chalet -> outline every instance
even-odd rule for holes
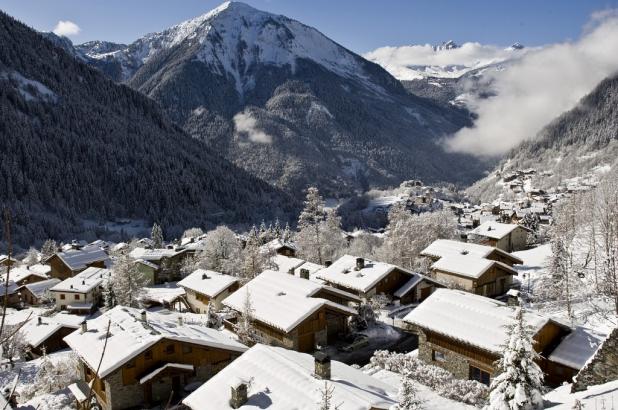
[[[348,303],[360,301],[355,296],[311,281],[275,271],[265,271],[222,301],[224,305],[239,313],[243,312],[247,297],[251,303],[254,326],[260,338],[266,343],[304,352],[313,351],[317,345],[325,346],[330,342],[348,333],[348,318],[357,314],[356,310],[345,305]]]
[[[344,255],[329,266],[322,269],[316,273],[316,277],[337,288],[355,294],[364,299],[380,294],[401,300],[403,304],[423,300],[437,288],[443,286],[435,280],[387,263],[369,260],[348,255]]]
[[[118,306],[91,320],[82,322],[81,328],[63,339],[80,359],[81,380],[70,388],[76,392],[78,398],[86,399],[79,392],[87,391],[90,382],[93,387],[94,395],[102,409],[151,408],[155,403],[166,402],[172,397],[178,397],[186,385],[206,382],[246,350],[245,346],[235,341],[220,331],[200,325],[184,323],[182,315],[167,311],[149,312],[127,307]]]
[[[180,267],[183,261],[188,255],[186,248],[182,247],[176,247],[153,249],[139,247],[134,249],[130,252],[129,256],[134,259],[138,270],[148,278],[149,283],[153,285],[178,280],[180,279]]]
[[[42,281],[48,279],[47,273],[51,270],[43,268],[46,265],[34,265],[30,267],[20,266],[11,268],[10,273],[10,279],[14,282],[19,286],[22,286],[31,283]],[[2,275],[3,281],[6,279],[6,275]]]
[[[265,252],[270,252],[279,255],[294,257],[297,251],[296,245],[292,242],[287,242],[280,239],[275,239],[262,246],[262,250]]]
[[[435,241],[422,251],[419,255],[431,258],[434,262],[443,257],[461,255],[471,255],[480,258],[501,262],[509,266],[524,263],[521,259],[501,249],[490,246],[452,240],[440,239]]]
[[[314,281],[320,283],[324,282],[316,277],[317,272],[324,267],[323,266],[315,263],[308,262],[302,259],[280,255],[275,255],[271,260],[272,266],[272,270],[293,275]]]
[[[102,268],[90,267],[75,276],[64,280],[48,290],[52,293],[56,302],[56,308],[59,310],[67,310],[72,313],[90,313],[94,311],[101,301],[103,283],[111,277],[111,270]]]
[[[506,327],[514,321],[514,309],[501,302],[481,296],[461,291],[448,289],[439,289],[403,319],[419,337],[419,358],[427,363],[441,367],[451,372],[457,378],[475,380],[488,385],[491,379],[496,374],[495,361],[500,358],[502,346],[506,340]],[[566,351],[571,351],[577,340],[564,338],[572,332],[570,328],[551,319],[525,311],[524,318],[533,334],[534,348],[540,355],[539,365],[545,374],[546,384],[557,385],[569,380],[574,374],[573,369],[552,358],[554,353],[564,356],[561,352],[561,344]]]
[[[14,266],[16,263],[17,261],[13,258],[11,258],[7,255],[3,254],[1,255],[0,256],[0,267]]]
[[[507,252],[512,252],[526,249],[529,230],[521,225],[511,224],[506,224],[495,222],[485,222],[471,232],[471,235],[480,238],[481,243],[501,249]]]
[[[194,410],[213,409],[223,410],[242,408],[266,408],[270,410],[313,409],[319,407],[316,403],[320,403],[322,390],[326,381],[331,392],[331,401],[341,410],[361,409],[372,410],[384,410],[394,408],[397,402],[397,389],[364,373],[359,369],[337,361],[332,361],[323,352],[318,352],[315,356],[275,347],[258,344],[254,346],[183,400],[183,404]]]
[[[217,310],[222,309],[222,301],[228,296],[238,289],[239,285],[238,278],[217,272],[202,269],[198,269],[176,284],[185,290],[187,302],[192,311],[196,313],[207,313],[209,302]]]
[[[73,332],[79,327],[79,323],[56,320],[54,317],[46,317],[38,316],[31,319],[21,327],[20,333],[28,347],[28,354],[31,358],[35,358],[39,357],[45,353],[47,354],[68,348],[68,345],[64,342],[63,338]],[[67,315],[59,315],[60,318]]]
[[[50,302],[52,298],[50,290],[51,288],[60,283],[60,279],[55,278],[45,280],[24,285],[20,289],[22,296],[22,301],[29,305],[39,305]]]
[[[96,246],[87,246],[80,249],[70,249],[66,251],[57,253],[49,257],[45,262],[51,266],[50,276],[56,278],[63,280],[73,276],[89,267],[104,268],[110,265],[110,259],[106,252]]]
[[[191,310],[186,298],[185,288],[177,287],[175,283],[144,287],[139,296],[139,300],[141,305],[147,308],[156,307],[162,307],[166,309],[182,312]]]

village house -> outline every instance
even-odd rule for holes
[[[309,279],[318,283],[322,283],[324,282],[316,277],[317,272],[325,266],[305,261],[302,259],[280,255],[278,254],[271,258],[272,269],[279,272],[291,274],[304,279]]]
[[[364,373],[360,370],[337,361],[331,361],[325,353],[319,352],[314,356],[280,348],[258,344],[254,346],[183,400],[183,404],[194,410],[215,409],[220,410],[244,408],[266,408],[270,410],[313,409],[319,406],[326,381],[331,392],[331,402],[342,410],[356,409],[379,410],[391,409],[397,402],[397,389]]]
[[[146,277],[150,285],[161,284],[167,282],[175,281],[180,279],[180,268],[183,261],[188,256],[187,249],[183,247],[170,247],[166,248],[152,249],[140,247],[133,249],[128,256],[135,260],[137,269]]]
[[[43,355],[55,352],[63,349],[67,349],[68,345],[64,342],[63,338],[78,329],[80,323],[83,319],[73,315],[70,316],[79,320],[79,322],[72,320],[64,320],[68,315],[61,315],[53,317],[45,317],[39,316],[32,318],[21,327],[20,334],[28,347],[28,356],[33,359],[37,358]]]
[[[73,276],[89,267],[104,268],[108,267],[111,262],[107,253],[97,246],[87,246],[80,249],[70,249],[63,252],[59,252],[46,259],[45,263],[51,267],[50,276],[56,278],[63,280]]]
[[[245,346],[235,341],[220,331],[200,325],[184,323],[180,314],[167,311],[149,312],[127,307],[117,306],[93,320],[83,322],[80,329],[65,337],[65,341],[80,359],[81,380],[70,387],[78,402],[84,403],[91,383],[97,401],[103,410],[119,410],[133,408],[149,408],[156,403],[165,403],[172,397],[178,397],[187,385],[205,382],[228,365],[246,350]]]
[[[8,306],[18,306],[23,303],[30,303],[23,298],[23,286],[29,284],[47,280],[48,276],[44,272],[46,271],[40,267],[43,265],[34,265],[32,270],[25,266],[13,266],[12,264],[9,274],[8,289],[6,285],[7,272],[0,275],[0,297],[2,301],[6,293],[7,303]]]
[[[445,286],[435,280],[417,273],[411,272],[388,263],[369,260],[349,255],[344,255],[329,266],[325,267],[316,273],[316,277],[337,288],[355,294],[362,298],[367,299],[380,294],[399,300],[404,304],[422,301],[427,297],[437,288]]]
[[[15,265],[17,261],[13,258],[9,258],[9,256],[5,254],[1,254],[3,255],[0,255],[0,267],[14,266]]]
[[[148,286],[143,288],[139,296],[139,300],[142,306],[147,308],[156,307],[162,307],[166,309],[181,312],[190,311],[191,309],[187,301],[185,289],[177,287],[175,283],[169,283],[164,285]]]
[[[43,304],[52,301],[53,297],[49,289],[61,282],[56,278],[52,278],[24,285],[20,288],[21,296],[21,300],[26,304],[34,306]]]
[[[434,262],[443,257],[458,255],[469,255],[490,260],[501,262],[511,267],[517,264],[523,264],[522,260],[516,256],[499,248],[467,242],[463,242],[454,240],[438,239],[433,242],[427,247],[421,251],[420,255],[429,258]]]
[[[101,302],[102,290],[103,282],[109,279],[111,275],[111,270],[102,268],[90,267],[75,276],[66,279],[49,289],[55,300],[57,310],[66,310],[72,313],[80,314],[93,312]]]
[[[356,303],[360,301],[355,296],[311,281],[280,272],[266,270],[223,301],[223,305],[227,306],[240,314],[244,311],[247,297],[250,301],[255,330],[263,342],[303,352],[312,352],[318,345],[323,346],[348,333],[348,318],[357,314],[356,309],[348,307],[346,303]]]
[[[478,237],[481,243],[501,249],[507,252],[512,252],[526,249],[529,230],[521,225],[513,224],[505,224],[497,222],[488,222],[482,224],[469,233],[474,237]]]
[[[427,363],[441,367],[451,372],[457,378],[475,380],[487,385],[496,373],[495,362],[500,358],[502,346],[506,340],[506,326],[514,322],[514,309],[501,302],[481,296],[457,290],[447,289],[439,289],[403,319],[410,329],[419,335],[419,358]],[[577,346],[579,336],[569,338],[570,328],[551,319],[531,312],[525,312],[524,319],[532,331],[535,349],[540,355],[539,365],[545,374],[545,383],[551,386],[555,386],[570,380],[577,371],[572,368],[573,363],[564,364],[574,349],[580,349],[576,367],[580,366],[597,351],[595,346]]]
[[[193,313],[206,313],[210,302],[215,310],[220,310],[222,307],[222,301],[228,296],[238,289],[239,285],[238,278],[217,272],[202,269],[198,269],[176,284],[185,290],[186,294],[186,299]]]
[[[261,247],[262,251],[279,255],[293,257],[296,255],[297,249],[295,244],[291,242],[286,242],[282,240],[277,238],[267,243]]]

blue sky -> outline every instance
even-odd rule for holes
[[[618,7],[618,0],[575,0],[517,1],[480,0],[474,1],[432,0],[247,0],[245,2],[259,9],[288,16],[315,27],[331,38],[354,51],[362,53],[386,45],[438,43],[450,39],[460,43],[471,41],[500,45],[508,45],[517,41],[529,46],[540,45],[578,38],[591,12]],[[120,42],[130,42],[148,32],[159,31],[174,24],[204,13],[218,5],[222,1],[200,0],[2,0],[1,9],[38,30],[51,31],[60,19],[72,21],[80,27],[80,33],[71,37],[75,43],[98,39]]]

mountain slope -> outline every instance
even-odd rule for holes
[[[149,34],[125,48],[107,55],[121,65],[127,84],[158,101],[171,118],[197,139],[203,140],[241,167],[269,182],[293,192],[299,192],[310,183],[316,183],[329,195],[345,195],[355,189],[398,184],[402,180],[416,176],[431,181],[467,182],[479,177],[484,165],[465,156],[445,153],[435,142],[470,122],[466,113],[438,105],[408,93],[397,80],[380,67],[347,50],[314,29],[288,18],[259,11],[241,3],[225,3],[213,11],[159,33]]]
[[[501,189],[499,175],[534,167],[537,171],[537,175],[533,181],[535,187],[547,189],[556,186],[567,179],[605,173],[610,169],[615,170],[618,156],[618,74],[603,81],[574,108],[560,116],[549,124],[535,137],[524,142],[510,152],[494,172],[471,187],[468,191],[472,196],[485,200],[495,196]]]
[[[177,235],[183,227],[225,221],[239,222],[285,215],[291,209],[289,198],[213,153],[209,147],[195,140],[170,123],[151,100],[125,86],[117,85],[95,70],[83,64],[29,28],[0,12],[0,151],[6,154],[0,158],[0,186],[2,204],[14,209],[14,235],[16,242],[22,244],[51,237],[64,239],[83,231],[83,218],[104,221],[119,217],[162,221],[170,235]]]

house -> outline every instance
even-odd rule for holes
[[[32,283],[48,279],[49,269],[43,269],[44,265],[34,265],[30,267],[22,266],[12,267],[10,271],[10,279],[14,281],[17,285],[21,286],[30,283]],[[3,280],[7,279],[5,275],[2,275]]]
[[[238,278],[217,272],[202,269],[198,269],[176,284],[185,290],[186,294],[186,299],[192,311],[196,313],[206,313],[210,302],[216,310],[222,309],[222,301],[228,296],[238,289],[239,285]]]
[[[135,260],[137,269],[147,278],[150,284],[155,285],[180,279],[180,267],[183,261],[188,255],[186,248],[182,247],[174,247],[154,249],[139,247],[132,250],[128,255]]]
[[[314,281],[320,283],[324,282],[315,276],[319,270],[324,267],[321,265],[306,261],[302,259],[277,254],[271,258],[272,270],[293,275]]]
[[[344,303],[359,301],[355,296],[311,281],[280,272],[266,270],[222,301],[224,305],[239,313],[243,312],[248,297],[251,305],[255,329],[263,342],[303,352],[313,351],[317,345],[323,346],[343,335],[348,333],[348,318],[357,314],[356,310],[345,305]]]
[[[149,308],[154,307],[162,307],[166,309],[181,312],[190,311],[189,305],[186,299],[186,293],[184,289],[180,287],[177,287],[175,283],[169,283],[167,284],[144,287],[139,296],[139,300],[142,306]]]
[[[55,254],[46,259],[45,263],[51,266],[50,276],[56,278],[63,280],[73,276],[89,267],[106,268],[111,262],[107,253],[97,246],[87,246],[80,249],[71,249],[61,252]]]
[[[61,310],[67,310],[73,313],[92,313],[100,303],[102,295],[102,286],[104,281],[108,280],[111,275],[111,270],[102,268],[90,267],[75,276],[64,280],[51,288],[49,288],[56,302],[56,309]]]
[[[485,222],[473,230],[470,234],[480,238],[482,244],[492,246],[503,250],[507,252],[512,252],[526,249],[529,230],[521,225],[511,224],[505,224],[497,222]]]
[[[501,262],[511,267],[516,264],[524,264],[521,259],[501,249],[490,246],[452,240],[438,239],[431,244],[419,254],[432,259],[434,262],[445,256],[462,255],[472,255],[478,257]]]
[[[19,266],[10,268],[8,288],[5,293],[6,283],[6,273],[0,276],[0,293],[2,300],[6,292],[7,302],[8,306],[17,306],[24,302],[29,303],[23,297],[23,286],[29,284],[44,281],[49,278],[39,270],[31,270],[24,266]]]
[[[127,307],[117,306],[93,320],[84,321],[79,329],[63,339],[80,359],[81,380],[71,388],[83,399],[78,391],[88,391],[88,384],[92,383],[94,395],[103,410],[138,408],[150,408],[154,403],[167,402],[171,397],[176,396],[189,384],[203,383],[228,365],[246,350],[245,346],[235,341],[220,331],[203,326],[184,323],[180,314],[167,311],[149,312]]]
[[[11,258],[7,255],[3,254],[1,255],[0,256],[0,267],[14,266],[16,263],[17,261],[13,258]]]
[[[50,302],[51,298],[51,294],[50,289],[59,283],[60,283],[60,279],[52,278],[41,281],[27,284],[22,286],[20,289],[22,296],[22,301],[29,305],[38,305]]]
[[[293,257],[296,255],[297,249],[295,244],[291,242],[287,242],[277,238],[267,243],[261,247],[263,251],[285,256]]]
[[[46,317],[38,316],[31,319],[21,327],[20,332],[29,349],[28,354],[30,358],[35,358],[64,349],[68,349],[68,345],[64,342],[63,338],[76,330],[80,324],[57,320],[53,317]]]
[[[447,289],[439,289],[425,301],[403,318],[404,322],[419,335],[419,358],[427,363],[441,367],[451,372],[457,378],[475,380],[488,385],[491,379],[496,373],[495,362],[500,358],[502,346],[506,340],[507,332],[506,326],[514,322],[514,309],[501,302],[481,296],[457,290]],[[534,348],[540,355],[539,365],[545,374],[545,382],[550,385],[557,385],[570,379],[574,373],[570,367],[552,359],[552,354],[557,352],[560,356],[561,342],[566,350],[570,350],[576,340],[563,339],[571,332],[570,328],[551,319],[531,312],[525,312],[524,319],[531,330],[535,342]]]
[[[349,255],[344,255],[329,266],[322,269],[315,274],[317,278],[336,288],[352,293],[366,299],[381,294],[398,299],[403,303],[409,303],[426,298],[435,288],[444,286],[435,280],[403,269],[391,264],[364,259]]]
[[[390,409],[397,404],[397,389],[362,372],[361,370],[337,361],[331,361],[323,352],[318,352],[315,356],[275,347],[258,344],[254,346],[183,400],[183,404],[194,410],[213,409],[221,410],[232,409],[267,408],[271,410],[314,409],[319,407],[325,382],[331,392],[331,401],[339,410],[367,410]]]

